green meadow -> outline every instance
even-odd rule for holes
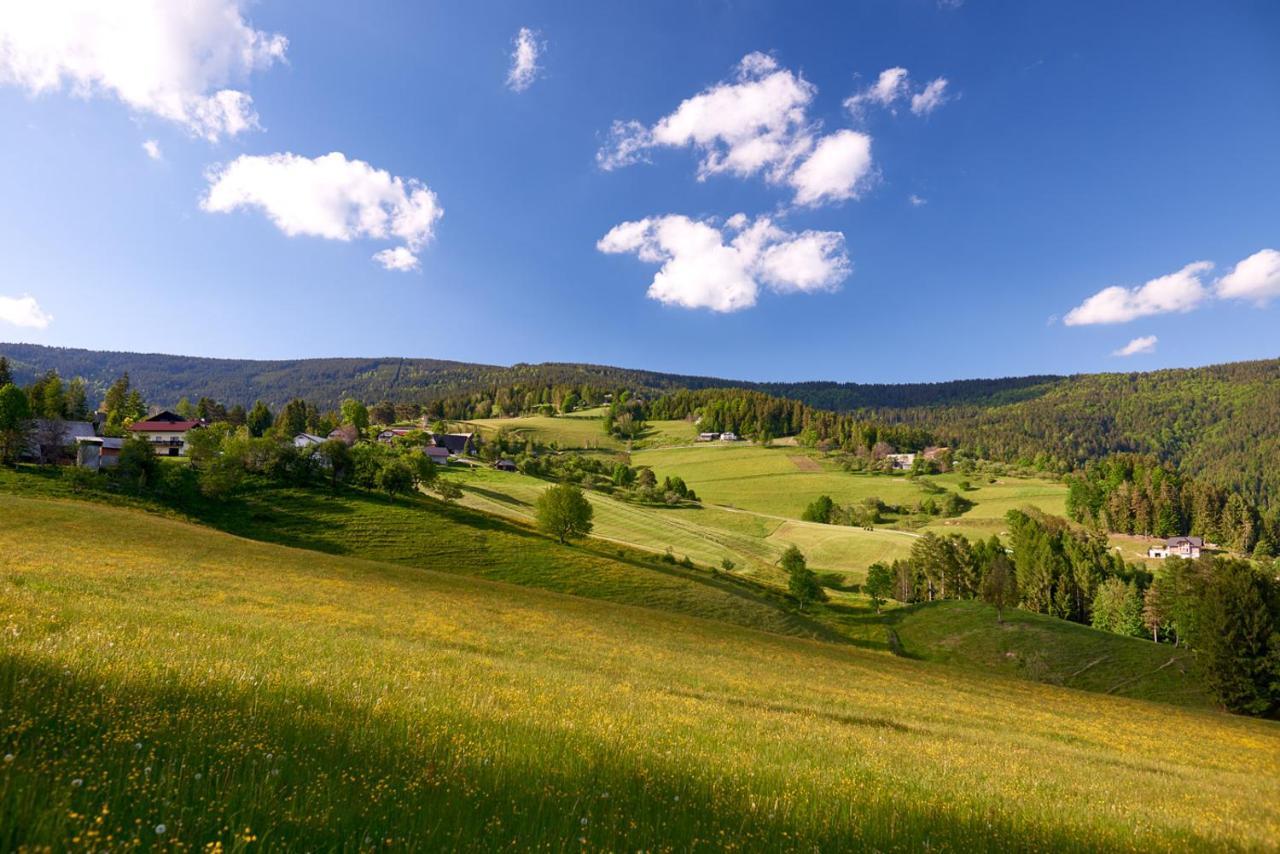
[[[860,580],[867,566],[876,561],[906,556],[913,538],[911,534],[884,529],[874,531],[789,520],[705,504],[701,507],[666,507],[635,504],[597,492],[586,493],[594,509],[593,537],[661,553],[670,548],[677,559],[686,556],[702,566],[718,566],[726,556],[735,562],[734,572],[780,583],[783,576],[776,563],[789,544],[802,549],[815,569],[843,573],[852,580]],[[547,481],[515,473],[478,469],[448,472],[463,489],[465,506],[531,524],[534,519],[534,501],[549,486]]]
[[[377,525],[356,502],[335,499],[329,513],[286,494],[234,509],[242,536],[106,503],[0,494],[0,850],[170,848],[408,849],[883,850],[1263,850],[1280,838],[1280,729],[1273,723],[1031,682],[958,664],[913,660],[804,637],[785,624],[724,609],[716,592],[684,612],[660,595],[654,605],[563,593],[622,562],[496,526],[487,531],[462,507],[428,512],[417,502],[381,503],[386,519],[402,512],[417,518]],[[428,546],[423,541],[452,521],[473,531],[474,543]],[[908,652],[932,629],[905,613],[896,627]],[[472,577],[487,565],[525,586]],[[680,578],[679,600],[695,595],[694,581]],[[662,586],[663,573],[629,564]],[[606,579],[641,591],[640,578]]]

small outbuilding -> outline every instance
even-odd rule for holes
[[[96,471],[105,468],[110,468],[117,464],[124,440],[120,438],[89,436],[78,436],[75,441],[76,447],[76,465]]]
[[[502,471],[511,472],[517,471],[517,466],[512,460],[506,459],[501,459],[495,463],[495,468]]]

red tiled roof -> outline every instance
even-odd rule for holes
[[[190,420],[186,421],[140,421],[129,426],[129,430],[137,432],[184,432],[198,426],[202,426],[202,422],[198,420]]]

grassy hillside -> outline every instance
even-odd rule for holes
[[[192,515],[201,522],[246,538],[333,554],[369,559],[514,583],[531,587],[703,617],[772,632],[836,638],[832,630],[793,612],[778,599],[729,580],[658,563],[646,554],[592,541],[580,546],[561,547],[552,540],[490,516],[420,496],[406,496],[391,502],[382,496],[350,490],[333,497],[323,492],[257,484],[226,503],[199,502]],[[72,496],[64,480],[54,477],[0,471],[0,503],[8,494],[47,497]],[[139,505],[153,510],[156,504]]]
[[[1189,651],[1100,631],[1082,625],[1014,609],[1006,612],[1002,623],[996,624],[994,609],[976,601],[945,601],[898,609],[888,614],[905,654],[927,660],[967,666],[1090,691],[1206,708],[1212,702],[1198,679],[1189,677],[1195,664]]]
[[[11,497],[0,497],[0,588],[4,629],[0,663],[0,849],[177,846],[456,849],[532,848],[753,849],[1174,849],[1269,848],[1280,835],[1280,730],[1273,724],[1009,680],[707,621],[399,566],[261,544],[126,509]]]

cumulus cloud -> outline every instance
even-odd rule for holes
[[[1153,279],[1138,287],[1128,288],[1121,286],[1108,287],[1088,298],[1065,316],[1064,322],[1067,326],[1124,323],[1139,318],[1157,314],[1190,311],[1199,306],[1210,294],[1200,279],[1214,266],[1210,261],[1197,261],[1176,272]]]
[[[158,141],[154,139],[147,139],[142,144],[142,148],[150,159],[157,160],[162,159],[162,152]]]
[[[286,37],[256,30],[243,19],[239,0],[137,0],[110,4],[95,0],[44,0],[0,4],[0,80],[37,94],[66,88],[78,97],[112,96],[136,111],[169,120],[210,141],[259,126],[250,95],[231,86],[285,58]]]
[[[12,297],[0,296],[0,321],[19,327],[39,329],[47,328],[53,317],[41,309],[35,298],[29,295],[24,295],[20,297]]]
[[[1215,292],[1219,298],[1248,300],[1265,307],[1272,299],[1280,298],[1280,252],[1273,249],[1263,249],[1236,264],[1233,270],[1219,279],[1215,285]]]
[[[1113,356],[1126,357],[1142,354],[1147,354],[1155,352],[1156,347],[1158,340],[1157,336],[1152,335],[1135,338],[1123,347],[1113,352]]]
[[[813,153],[796,168],[789,178],[789,183],[796,188],[795,204],[813,206],[824,202],[856,198],[872,171],[871,137],[865,133],[849,130],[840,130],[821,139],[814,148]]]
[[[673,111],[650,126],[635,120],[613,122],[606,144],[597,153],[597,164],[606,171],[649,161],[651,151],[660,148],[691,148],[699,152],[698,180],[723,173],[741,177],[761,176],[769,183],[793,187],[796,204],[809,206],[856,198],[872,172],[871,139],[867,134],[846,129],[823,135],[821,123],[810,118],[809,109],[818,90],[796,73],[781,67],[773,57],[759,52],[746,55],[737,65],[733,76],[685,100]]]
[[[633,253],[642,261],[661,265],[646,294],[661,303],[694,309],[705,308],[718,312],[732,312],[755,306],[761,286],[778,293],[808,293],[835,290],[852,271],[841,232],[806,231],[798,233],[785,231],[765,216],[751,221],[744,214],[734,215],[721,227],[710,221],[697,221],[681,215],[668,215],[621,223],[597,242],[597,250],[611,254]]]
[[[312,159],[290,153],[257,156],[243,155],[228,164],[211,169],[207,174],[209,188],[200,205],[205,211],[225,213],[244,208],[258,208],[287,236],[305,235],[345,241],[361,238],[402,241],[404,245],[373,256],[386,269],[407,270],[417,267],[416,253],[431,239],[436,222],[444,214],[434,193],[418,180],[396,177],[361,160],[350,160],[338,151]]]
[[[506,79],[507,85],[512,91],[521,92],[528,88],[536,79],[540,70],[538,62],[544,47],[537,39],[534,31],[526,27],[522,27],[513,41],[513,49],[510,69]]]

